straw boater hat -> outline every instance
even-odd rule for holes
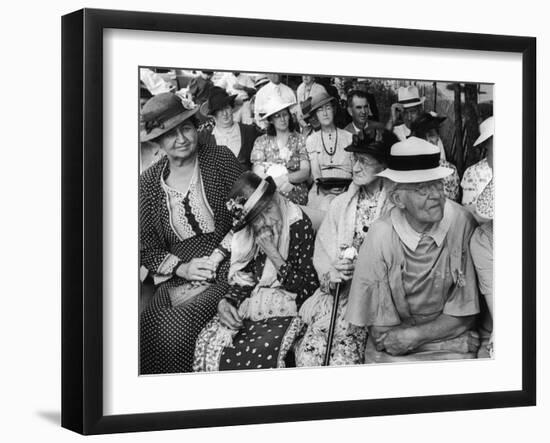
[[[476,146],[482,143],[494,135],[494,120],[493,115],[482,122],[479,127],[480,134],[472,146]]]
[[[420,97],[418,89],[416,86],[409,86],[407,87],[400,87],[398,90],[398,102],[405,108],[416,106],[424,103],[426,97]]]
[[[264,114],[262,115],[261,120],[267,120],[271,116],[282,110],[294,105],[296,102],[287,102],[282,100],[282,98],[277,95],[270,95],[263,109]]]
[[[264,179],[260,179],[258,186],[254,189],[245,188],[243,194],[235,198],[229,199],[226,204],[227,208],[233,219],[233,232],[238,232],[247,226],[260,215],[271,201],[276,191],[277,187],[271,176],[268,176]],[[260,178],[252,172],[248,171],[243,174],[255,175],[257,180]]]
[[[317,94],[312,97],[310,109],[309,114],[311,115],[313,112],[327,103],[332,101],[336,99],[335,98],[331,96],[326,92],[322,92],[318,94]]]
[[[440,148],[432,144],[427,141],[413,136],[392,145],[388,162],[388,168],[376,175],[385,177],[396,183],[416,183],[442,179],[452,174],[454,169],[439,166],[440,156]]]
[[[158,94],[154,96],[145,103],[141,112],[141,116],[143,124],[143,128],[140,133],[140,141],[143,142],[152,140],[169,131],[195,114],[200,109],[190,100],[183,100],[171,92]]]
[[[200,107],[200,112],[203,116],[208,117],[213,116],[215,112],[226,107],[227,105],[234,106],[235,99],[238,95],[229,95],[226,90],[220,87],[214,86],[209,92],[207,101],[203,103]]]

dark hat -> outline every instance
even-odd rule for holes
[[[311,96],[304,100],[305,101],[300,102],[300,106],[302,114],[304,119],[310,118],[312,100]]]
[[[413,135],[418,136],[424,136],[428,130],[433,129],[439,128],[442,123],[446,118],[445,116],[440,116],[434,112],[423,112],[411,123],[410,128]]]
[[[208,75],[213,75],[214,73],[214,71],[202,70],[201,71],[202,73]]]
[[[200,107],[200,111],[203,116],[208,117],[214,115],[216,111],[225,108],[228,104],[232,107],[234,106],[234,102],[237,95],[229,95],[226,90],[220,87],[215,86],[210,89],[207,101],[203,103]]]
[[[369,126],[365,130],[361,131],[357,134],[354,134],[352,144],[343,149],[348,152],[362,153],[370,155],[379,161],[385,163],[387,163],[389,157],[391,146],[395,143],[399,141],[396,135],[391,131],[385,129],[383,124],[376,122],[369,122]]]
[[[311,100],[311,105],[310,114],[317,109],[321,107],[327,103],[332,101],[336,99],[335,98],[331,96],[326,92],[322,92],[313,96]]]
[[[227,208],[233,219],[233,231],[238,232],[247,226],[260,215],[271,201],[276,191],[277,187],[272,177],[268,175],[264,180],[251,171],[247,171],[241,175],[233,187],[240,187],[240,191],[237,196],[228,200],[226,204]],[[255,186],[251,183],[258,183]]]
[[[195,114],[199,108],[190,100],[180,98],[171,92],[166,92],[154,96],[145,103],[141,111],[141,118],[144,126],[140,134],[140,141],[143,142],[152,140],[167,132],[175,127]]]

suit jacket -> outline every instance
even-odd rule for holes
[[[245,170],[251,170],[252,166],[250,159],[251,153],[256,139],[260,134],[260,133],[255,126],[241,123],[238,123],[240,129],[241,139],[241,147],[237,158],[240,164],[243,166]],[[215,138],[216,137],[212,134],[213,128],[209,126],[199,133],[199,144],[207,146],[214,146],[218,145]]]

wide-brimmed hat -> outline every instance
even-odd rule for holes
[[[482,143],[494,135],[494,117],[492,116],[482,122],[479,127],[480,134],[472,146],[476,146]]]
[[[186,99],[182,99],[172,92],[166,92],[154,96],[145,103],[141,111],[141,117],[143,124],[143,128],[140,134],[140,141],[143,142],[152,140],[167,132],[175,127],[195,114],[200,109],[190,100]]]
[[[446,118],[445,116],[441,116],[431,110],[430,112],[422,112],[410,125],[410,129],[413,135],[423,134],[427,133],[431,129],[438,129]]]
[[[295,101],[289,102],[283,100],[279,95],[275,94],[269,96],[262,110],[262,116],[260,120],[267,120],[271,116],[282,110],[290,107],[295,105]]]
[[[265,179],[261,179],[257,187],[252,192],[247,195],[242,195],[228,200],[226,204],[227,208],[233,219],[233,231],[238,232],[247,226],[259,216],[271,201],[276,191],[277,187],[271,176],[267,176]],[[255,174],[249,170],[243,174]]]
[[[412,85],[407,87],[400,87],[398,90],[398,102],[405,108],[416,106],[424,103],[426,97],[420,97],[419,92],[417,87]]]
[[[454,169],[440,166],[440,148],[437,146],[425,140],[412,136],[405,140],[394,144],[391,148],[388,160],[388,168],[376,175],[385,177],[396,183],[417,183],[442,179],[452,174]]]
[[[200,112],[203,116],[208,117],[213,116],[215,113],[217,111],[224,108],[229,105],[232,107],[234,106],[235,99],[238,95],[229,95],[226,90],[220,87],[215,86],[210,89],[209,93],[208,98],[200,107]]]
[[[336,99],[335,98],[329,95],[327,92],[323,91],[323,92],[316,94],[312,97],[311,104],[311,108],[309,114],[310,114],[327,103],[332,101]]]
[[[367,128],[353,135],[352,143],[343,150],[350,152],[366,154],[370,155],[382,163],[387,163],[389,158],[391,146],[399,141],[396,135],[391,131],[386,130],[383,124],[377,122],[371,122]]]
[[[489,183],[485,187],[481,193],[478,197],[475,204],[475,210],[477,214],[483,219],[492,220],[494,216],[494,179],[491,179]]]
[[[312,97],[310,96],[300,103],[300,107],[302,114],[303,118],[306,119],[310,117],[311,111]]]

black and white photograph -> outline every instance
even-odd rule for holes
[[[497,339],[493,325],[493,223],[495,186],[493,168],[495,127],[493,114],[494,84],[449,80],[332,76],[307,73],[222,71],[201,67],[139,66],[134,97],[139,101],[139,191],[139,336],[139,375],[385,364],[498,358]]]

